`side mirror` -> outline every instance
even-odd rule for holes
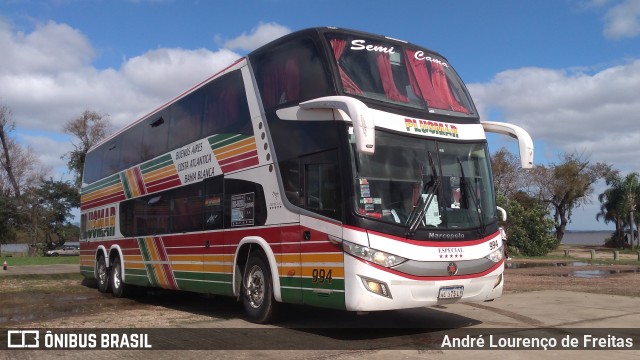
[[[346,113],[353,123],[354,132],[356,140],[356,148],[358,152],[373,155],[375,151],[375,125],[373,117],[368,107],[362,102],[354,98],[342,96],[328,96],[307,101],[299,104],[302,109],[334,109],[341,110]]]
[[[485,121],[481,121],[484,130],[488,132],[497,133],[510,136],[518,140],[520,160],[522,168],[528,169],[533,167],[533,157],[534,147],[533,142],[529,134],[525,130],[518,126],[511,124],[501,122]]]
[[[498,206],[497,205],[497,209],[500,214],[501,214],[501,218],[503,222],[507,220],[507,214],[506,210]]]

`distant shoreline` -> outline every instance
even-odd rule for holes
[[[608,231],[567,231],[562,239],[561,244],[566,245],[604,245],[606,239],[612,235],[613,229]]]

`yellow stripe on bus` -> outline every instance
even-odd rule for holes
[[[330,269],[331,271],[331,277],[334,278],[344,278],[344,268],[342,267],[302,267],[302,276],[305,277],[313,277],[313,269],[317,270],[324,269],[325,271],[325,276],[327,276],[326,274]],[[317,273],[316,276],[318,276]]]
[[[126,177],[129,184],[129,187],[132,194],[132,197],[137,197],[141,194],[138,188],[138,184],[135,177],[134,173],[134,169],[130,169],[126,171]]]
[[[123,190],[121,182],[117,184],[110,186],[106,188],[86,194],[81,196],[81,201],[84,203],[100,198],[119,193]]]
[[[251,145],[255,148],[255,139],[252,137],[247,139],[218,148],[214,150],[213,151],[217,158],[218,157],[226,153],[242,147],[248,146],[252,146]],[[224,156],[227,157],[229,156]]]
[[[145,183],[153,181],[167,177],[177,174],[177,172],[174,165],[172,164],[155,170],[150,172],[143,175],[143,180]]]
[[[202,272],[202,264],[172,264],[171,266],[173,271],[183,271],[198,272]]]
[[[222,161],[228,158],[252,152],[252,151],[256,151],[257,149],[254,143],[225,153],[223,154],[216,154],[216,157],[218,161]]]
[[[204,272],[223,273],[228,273],[228,270],[226,266],[225,265],[207,264],[203,266],[203,270]]]

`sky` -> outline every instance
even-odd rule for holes
[[[318,26],[337,26],[386,35],[430,48],[444,55],[466,83],[483,120],[507,121],[525,128],[534,139],[536,164],[559,163],[561,154],[578,151],[594,162],[606,162],[624,174],[640,169],[640,0],[491,0],[423,1],[249,0],[242,1],[214,0],[0,0],[0,104],[11,108],[16,128],[13,134],[23,145],[30,147],[59,178],[69,178],[62,155],[72,149],[71,138],[62,131],[64,124],[87,109],[108,115],[115,130],[134,121],[263,44],[292,31]],[[569,230],[613,230],[613,225],[595,221],[599,206],[596,196],[606,188],[600,181],[589,204],[574,211]],[[515,151],[515,142],[505,137],[488,137],[492,152],[506,145]]]

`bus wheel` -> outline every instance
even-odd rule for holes
[[[111,280],[110,278],[112,291],[113,296],[118,298],[126,296],[126,284],[123,282],[121,265],[121,261],[119,257],[116,257],[113,262],[112,266],[111,275]]]
[[[249,258],[243,280],[242,293],[243,304],[246,312],[252,322],[264,324],[274,320],[276,302],[273,296],[273,285],[270,270],[263,258],[259,253],[253,253]]]
[[[99,256],[97,263],[97,272],[98,290],[103,293],[109,292],[110,288],[109,270],[108,270],[104,256]]]

